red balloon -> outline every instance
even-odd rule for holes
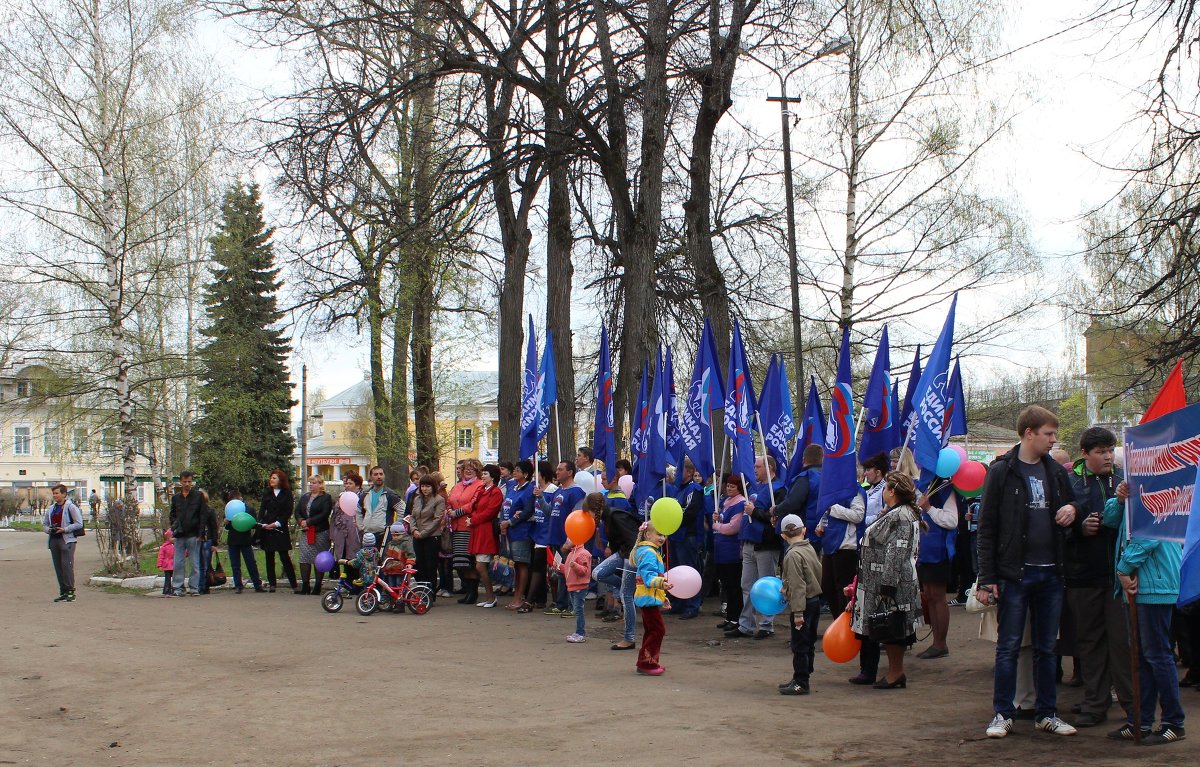
[[[590,513],[581,510],[577,510],[570,513],[564,523],[565,531],[569,540],[576,545],[583,545],[592,539],[596,529],[595,521]]]
[[[963,463],[957,472],[951,478],[954,486],[961,491],[973,492],[981,488],[986,477],[987,469],[982,463],[975,461],[969,461]]]
[[[861,641],[854,634],[851,628],[851,613],[843,612],[825,632],[822,641],[822,649],[827,658],[836,663],[847,663],[856,657],[861,647]]]

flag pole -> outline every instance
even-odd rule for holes
[[[859,440],[866,410],[865,406],[860,409],[856,422],[854,440],[854,444],[857,445]]]
[[[559,416],[557,397],[554,403],[554,410],[555,430],[557,441],[557,451],[556,455],[558,464],[562,462],[562,450],[563,450],[561,434],[561,422]]]

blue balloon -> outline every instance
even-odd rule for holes
[[[936,469],[936,473],[938,477],[948,478],[953,476],[960,468],[962,460],[959,453],[948,447],[943,449],[939,452]]]
[[[239,514],[247,512],[245,504],[242,500],[235,499],[226,503],[224,512],[226,520],[231,521]]]
[[[782,597],[782,588],[783,584],[780,578],[773,576],[765,576],[757,580],[753,585],[750,592],[750,599],[755,610],[763,615],[774,616],[787,610],[789,606],[787,601]]]

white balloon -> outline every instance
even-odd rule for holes
[[[596,491],[596,487],[595,476],[591,473],[586,471],[579,471],[574,477],[575,484],[589,494]]]

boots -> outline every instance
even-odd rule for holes
[[[318,571],[316,575],[315,584],[312,591],[312,594],[320,596],[322,592],[323,577],[324,578],[323,574]]]
[[[478,579],[471,579],[464,584],[465,591],[465,595],[457,601],[461,604],[475,604],[478,597],[479,587],[479,583]]]
[[[300,563],[300,568],[302,587],[297,593],[303,595],[307,595],[311,594],[309,583],[309,579],[311,572],[311,564]]]

